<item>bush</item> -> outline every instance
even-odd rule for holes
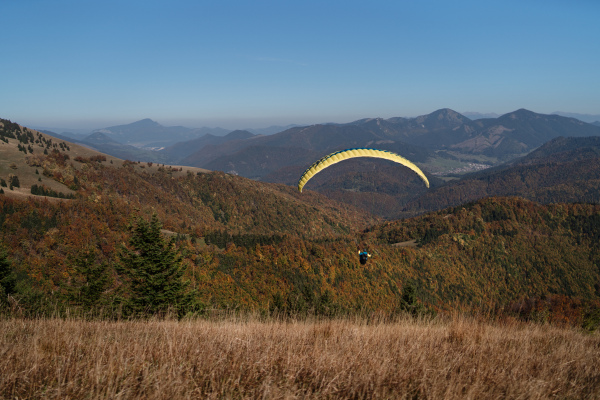
[[[10,175],[9,178],[9,185],[12,187],[20,187],[20,183],[19,178],[15,175]]]

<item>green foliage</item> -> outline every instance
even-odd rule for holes
[[[4,303],[6,303],[6,297],[13,294],[15,292],[16,278],[6,251],[7,250],[0,246],[0,307]]]
[[[55,214],[47,215],[49,214],[44,213],[37,209],[34,209],[29,212],[23,215],[20,221],[20,226],[25,229],[29,231],[32,236],[40,236],[49,230],[58,226],[58,216]]]
[[[174,250],[174,241],[166,241],[161,233],[161,225],[156,214],[153,214],[149,222],[140,216],[129,227],[132,233],[129,243],[129,249],[125,246],[120,254],[121,264],[118,268],[118,272],[128,280],[129,292],[130,296],[127,305],[135,315],[151,315],[173,311],[181,315],[189,310],[191,299],[186,293],[189,282],[183,280],[184,269],[181,262],[183,258]]]
[[[106,305],[105,293],[108,289],[111,282],[107,263],[97,262],[95,253],[92,249],[88,249],[77,254],[73,262],[75,271],[77,275],[74,276],[68,291],[70,292],[68,296],[72,303],[82,307],[86,310],[98,309]]]
[[[31,194],[35,195],[53,197],[57,198],[70,199],[74,199],[76,196],[73,194],[65,194],[61,192],[57,192],[51,189],[44,186],[45,185],[40,185],[34,184],[31,188]]]
[[[0,119],[0,121],[3,125],[3,127],[0,127],[0,137],[3,138],[8,144],[8,138],[17,138],[16,134],[20,134],[21,128],[18,124],[11,122],[10,120]]]
[[[593,332],[600,328],[600,307],[595,307],[585,312],[583,319],[582,328],[588,331]]]
[[[212,244],[220,248],[225,248],[229,242],[241,247],[252,248],[258,245],[275,245],[281,243],[284,239],[284,237],[280,235],[270,235],[248,234],[230,234],[225,231],[214,231],[205,233],[204,237],[206,244]]]
[[[413,280],[409,280],[404,286],[400,299],[399,303],[399,307],[400,311],[411,315],[416,317],[423,316],[434,316],[434,311],[423,304],[419,299],[419,290],[417,282]]]
[[[449,230],[445,229],[430,228],[425,231],[425,233],[422,238],[418,241],[418,246],[423,246],[434,241],[439,237],[444,234],[448,233],[448,231]]]
[[[14,187],[20,187],[20,182],[18,176],[14,175],[11,175],[9,178],[9,185],[11,188]]]
[[[344,311],[341,306],[335,303],[332,293],[327,290],[317,296],[310,287],[305,286],[300,289],[296,289],[287,293],[285,296],[278,292],[274,294],[269,306],[269,310],[272,315],[292,317],[321,316],[330,317],[338,315]]]

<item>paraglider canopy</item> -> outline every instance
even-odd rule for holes
[[[418,174],[428,188],[429,188],[429,182],[427,178],[420,168],[410,161],[399,155],[390,151],[365,148],[353,148],[332,153],[322,158],[314,163],[303,173],[298,182],[298,189],[301,193],[305,184],[316,174],[326,168],[341,161],[352,158],[361,157],[368,157],[385,159],[399,163],[409,168]]]

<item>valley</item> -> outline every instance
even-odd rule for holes
[[[240,145],[254,136],[213,144],[213,164],[236,169],[237,173],[151,161],[126,160],[1,119],[0,140],[0,341],[7,350],[0,380],[0,392],[13,396],[58,398],[93,393],[98,397],[155,398],[196,396],[359,397],[387,398],[404,394],[464,399],[465,393],[482,398],[552,397],[555,393],[576,397],[597,397],[598,375],[595,365],[600,314],[600,136],[557,137],[502,164],[492,155],[386,145],[407,150],[428,176],[432,189],[426,189],[417,174],[382,160],[352,159],[318,174],[301,194],[294,185],[303,163],[321,154],[316,150]],[[293,128],[302,143],[314,138],[307,133],[313,129]],[[371,256],[365,265],[359,262],[357,253],[365,248]],[[227,148],[237,149],[226,163]],[[344,144],[357,145],[359,136]]]
[[[586,308],[600,299],[598,232],[598,137],[556,138],[525,157],[446,182],[431,175],[432,189],[426,189],[415,175],[381,160],[348,160],[341,169],[328,168],[309,182],[313,189],[300,193],[285,182],[295,169],[286,166],[278,184],[248,179],[238,175],[192,167],[123,160],[4,121],[3,128],[1,175],[6,182],[17,175],[20,187],[4,187],[0,197],[1,237],[14,278],[19,282],[24,310],[46,306],[33,302],[34,296],[51,294],[53,304],[81,309],[82,305],[68,296],[86,280],[78,261],[84,255],[108,277],[96,301],[107,309],[122,307],[127,298],[127,281],[119,272],[122,248],[132,236],[132,226],[155,215],[163,230],[170,232],[199,309],[217,307],[276,311],[292,315],[310,313],[333,315],[379,310],[392,314],[402,310],[402,294],[412,285],[419,290],[415,300],[434,312],[446,312],[469,304],[501,311],[524,299],[548,299],[548,305],[560,298],[578,306],[571,311],[559,307],[551,312],[577,324],[584,320]],[[366,246],[373,256],[366,268],[358,268],[356,252]],[[305,142],[317,128],[291,128],[300,135],[295,141]],[[427,151],[410,153],[427,170]],[[34,184],[39,185],[42,195],[28,192]],[[395,216],[388,222],[375,214]],[[448,159],[459,154],[454,151],[443,156]],[[275,135],[270,140],[285,140]]]
[[[152,141],[182,131],[191,134],[191,129],[179,127],[164,127],[150,120],[143,120],[132,124],[98,130],[82,143],[101,151],[125,159],[163,164],[184,165],[225,172],[264,182],[281,183],[293,186],[301,174],[311,163],[325,155],[345,148],[362,147],[373,147],[395,152],[414,162],[432,177],[432,187],[444,186],[448,182],[470,178],[469,174],[504,165],[509,165],[550,140],[560,137],[594,137],[600,135],[600,128],[573,118],[535,113],[523,109],[494,118],[470,119],[450,109],[442,109],[429,114],[414,118],[365,119],[343,124],[329,124],[293,127],[265,135],[244,131],[220,132],[216,135],[205,130],[203,136],[164,147],[158,151],[148,151],[130,144],[140,142],[144,128],[151,130]],[[403,215],[414,215],[412,203],[424,194],[416,183],[411,183],[401,171],[368,159],[362,159],[333,166],[335,172],[325,177],[318,175],[307,187],[344,203],[360,207],[383,218],[393,219]],[[360,171],[379,171],[368,174]]]

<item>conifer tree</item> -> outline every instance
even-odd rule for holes
[[[165,240],[161,233],[161,225],[156,214],[153,214],[149,222],[138,216],[135,223],[129,226],[133,233],[129,241],[129,247],[124,247],[120,254],[121,264],[118,268],[118,272],[129,279],[130,298],[129,303],[134,313],[138,315],[159,313],[169,311],[184,312],[190,304],[190,299],[186,292],[189,282],[183,280],[184,269],[181,262],[183,258],[174,250],[174,240]]]
[[[0,298],[1,296],[0,302],[5,300],[5,296],[15,293],[15,287],[16,281],[14,272],[12,269],[7,253],[5,249],[0,247]]]
[[[96,263],[96,255],[92,249],[87,249],[78,254],[74,261],[74,268],[78,275],[70,289],[70,296],[73,301],[88,309],[101,306],[103,295],[110,283],[110,277],[108,273],[108,267],[106,263]]]
[[[414,316],[425,316],[427,315],[432,316],[436,313],[424,305],[419,301],[418,296],[418,292],[419,290],[417,282],[413,280],[409,280],[405,285],[400,299],[400,310]]]

